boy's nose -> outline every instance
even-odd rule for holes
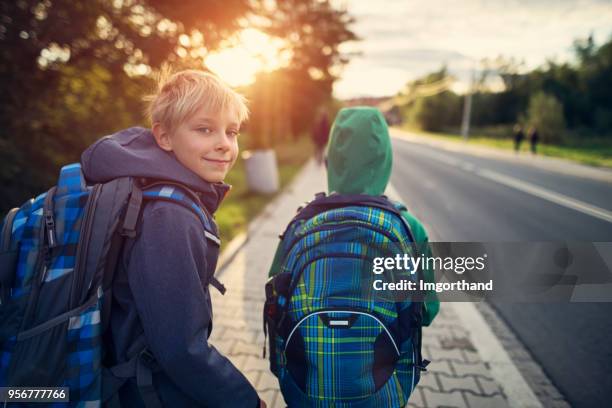
[[[221,134],[218,138],[217,142],[216,149],[219,150],[225,151],[230,149],[231,147],[231,143],[228,138],[226,134]]]

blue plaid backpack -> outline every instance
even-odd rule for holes
[[[401,214],[402,204],[393,203],[386,198],[363,195],[344,195],[319,193],[314,200],[299,210],[281,237],[281,270],[266,284],[266,302],[264,308],[264,332],[269,335],[270,367],[279,380],[283,395],[289,407],[404,407],[428,361],[421,358],[421,335],[422,305],[417,297],[376,295],[371,288],[375,276],[372,271],[373,258],[417,251],[409,226]],[[421,271],[415,274],[405,273],[385,277],[392,280],[420,278]]]
[[[126,177],[95,185],[87,185],[79,163],[62,167],[57,186],[9,212],[2,225],[0,240],[0,387],[68,387],[69,401],[57,406],[99,406],[105,401],[117,402],[116,391],[128,378],[136,376],[146,405],[162,406],[152,387],[151,376],[154,360],[144,346],[125,365],[106,367],[107,350],[103,336],[108,326],[112,299],[111,290],[114,271],[126,239],[135,236],[143,202],[150,200],[168,200],[187,207],[201,218],[207,237],[218,245],[216,225],[201,203],[197,195],[184,186],[165,181],[152,182]],[[222,291],[222,285],[212,277],[210,283]]]

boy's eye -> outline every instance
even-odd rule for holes
[[[199,131],[203,133],[211,133],[213,130],[211,128],[207,127],[200,127],[202,128],[198,128],[198,132]]]
[[[232,137],[237,137],[239,136],[239,132],[238,131],[230,130],[232,131],[228,131],[227,134]]]

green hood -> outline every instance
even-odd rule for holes
[[[339,111],[332,127],[330,140],[328,146],[327,159],[328,189],[330,193],[383,195],[390,177],[392,166],[392,149],[387,124],[381,112],[375,108],[365,107],[350,107]]]

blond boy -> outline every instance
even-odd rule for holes
[[[148,362],[146,369],[152,372],[150,383],[132,378],[125,380],[118,393],[120,405],[132,407],[156,405],[190,407],[259,407],[261,403],[255,390],[231,362],[206,341],[212,330],[212,308],[209,290],[220,249],[207,235],[198,216],[188,209],[172,202],[157,200],[147,204],[143,209],[137,235],[126,244],[115,275],[109,340],[112,352],[105,364],[112,365],[132,361],[135,356],[144,352]],[[83,153],[82,164],[86,177],[97,182],[130,175],[147,182],[160,180],[181,185],[195,193],[208,213],[213,215],[230,187],[222,182],[238,156],[238,137],[241,123],[248,117],[248,110],[244,98],[212,75],[201,71],[189,70],[170,75],[161,80],[157,92],[149,97],[148,111],[152,125],[151,129],[129,128],[98,141]]]

